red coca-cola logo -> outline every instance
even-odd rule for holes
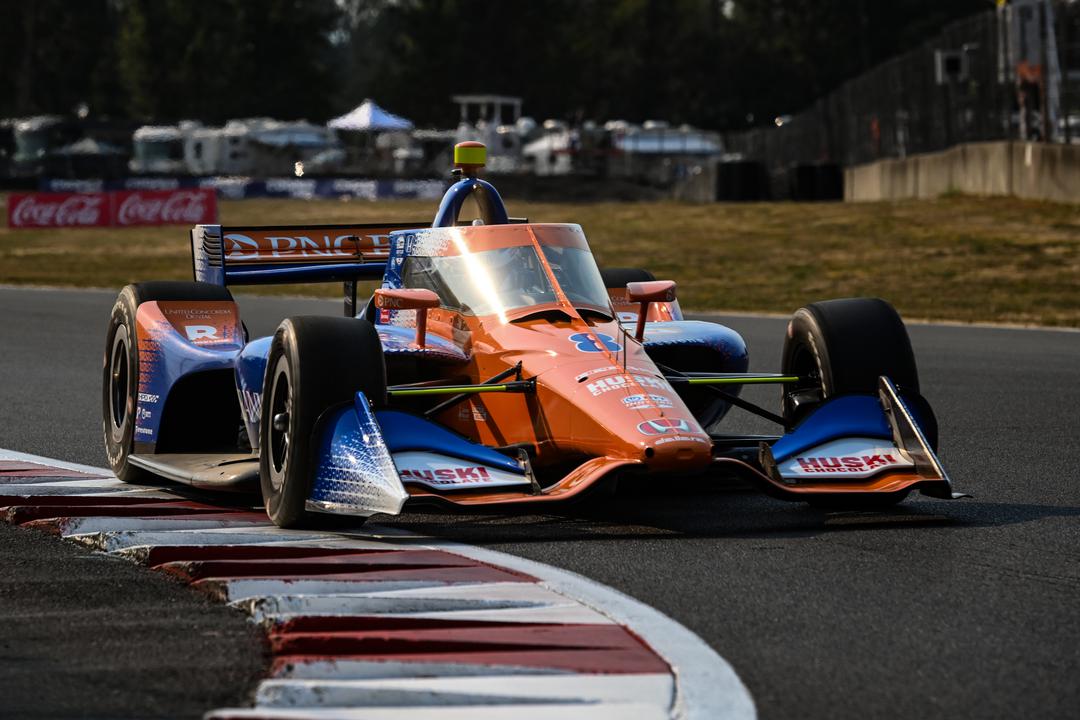
[[[208,213],[209,193],[204,190],[141,192],[117,193],[116,224],[121,226],[171,224],[196,224],[207,221]]]
[[[127,191],[92,193],[34,193],[10,195],[8,201],[8,219],[10,227],[43,228],[91,226],[131,226],[173,224],[189,225],[217,222],[216,194],[211,188],[167,191]]]
[[[13,227],[42,227],[95,226],[107,224],[107,197],[103,192],[92,194],[56,194],[12,195],[9,200],[9,224]]]

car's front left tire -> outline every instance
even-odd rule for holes
[[[319,459],[319,419],[329,410],[353,401],[356,391],[363,391],[373,407],[385,405],[386,395],[385,365],[380,341],[374,326],[364,319],[306,316],[285,319],[279,326],[271,343],[263,386],[260,427],[260,482],[267,515],[280,527],[299,527],[312,524],[312,517],[305,507]]]

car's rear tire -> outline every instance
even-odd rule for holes
[[[137,336],[135,320],[138,306],[149,301],[233,301],[227,288],[207,283],[167,281],[156,281],[128,285],[122,289],[113,307],[107,329],[102,381],[103,403],[103,435],[110,467],[119,479],[125,482],[137,482],[148,479],[151,474],[127,462],[134,450],[135,415],[140,378]]]
[[[624,289],[629,282],[638,282],[653,281],[656,279],[653,273],[645,269],[633,268],[601,268],[600,274],[606,288],[611,289],[617,288]]]
[[[384,357],[376,328],[364,319],[313,316],[288,318],[279,325],[271,343],[263,386],[260,428],[260,481],[267,514],[279,527],[298,527],[312,524],[313,517],[305,508],[318,460],[318,439],[315,435],[320,417],[329,409],[352,402],[357,391],[363,391],[374,408],[386,403],[386,379]]]

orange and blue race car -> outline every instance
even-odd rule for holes
[[[111,313],[103,361],[103,433],[109,461],[118,478],[132,482],[154,475],[204,488],[260,488],[269,518],[284,528],[311,524],[322,512],[364,517],[430,502],[456,507],[525,505],[574,501],[633,474],[673,483],[690,476],[735,474],[780,499],[880,507],[901,501],[913,490],[944,499],[956,496],[935,452],[938,428],[930,406],[920,394],[916,366],[906,329],[895,310],[883,300],[862,298],[816,302],[797,311],[788,326],[779,373],[749,373],[747,348],[739,334],[720,324],[683,320],[672,281],[656,280],[644,270],[599,270],[580,226],[511,219],[495,187],[476,176],[484,161],[484,146],[465,142],[454,151],[459,178],[447,191],[432,222],[349,226],[257,227],[196,226],[191,233],[194,282],[145,282],[123,288]],[[229,289],[240,285],[340,281],[345,289],[345,317],[303,316],[285,318],[271,337],[249,339]],[[773,419],[784,432],[771,437],[723,434],[721,421],[733,406]],[[740,398],[741,386],[762,383],[783,385],[782,410],[776,414]],[[381,286],[364,305],[357,304],[357,280],[381,278]],[[462,223],[462,206],[472,200],[480,217]]]

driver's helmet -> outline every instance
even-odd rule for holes
[[[532,291],[540,291],[548,286],[543,268],[533,249],[528,246],[507,248],[502,266],[505,270],[502,287],[509,290]]]

